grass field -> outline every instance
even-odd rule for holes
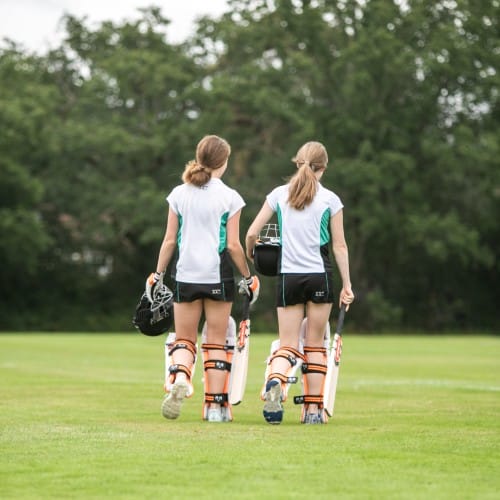
[[[34,498],[61,499],[69,498],[178,499],[198,498],[303,499],[499,499],[500,491],[500,337],[451,337],[345,336],[340,380],[337,394],[336,415],[324,426],[308,426],[299,424],[300,408],[292,404],[292,396],[300,393],[300,386],[291,389],[282,426],[266,425],[261,415],[260,388],[271,335],[254,335],[251,340],[251,361],[245,402],[234,408],[234,422],[223,424],[201,422],[202,391],[200,365],[195,375],[196,395],[185,403],[180,420],[168,421],[160,417],[163,377],[163,337],[149,338],[133,333],[124,335],[84,334],[0,334],[0,499]]]

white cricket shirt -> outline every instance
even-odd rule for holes
[[[318,183],[318,189],[313,202],[302,210],[296,210],[288,205],[288,184],[277,187],[267,195],[266,199],[271,208],[276,212],[280,229],[280,233],[282,248],[280,273],[320,273],[325,272],[325,262],[321,252],[321,247],[331,242],[330,225],[330,219],[344,207],[338,196]]]
[[[212,178],[208,183],[200,187],[189,184],[183,184],[174,188],[166,199],[172,209],[179,218],[179,228],[177,237],[178,249],[178,259],[176,265],[175,279],[180,282],[193,283],[220,283],[225,277],[221,275],[221,255],[227,247],[227,237],[226,228],[227,220],[240,210],[245,204],[244,200],[235,190],[228,187],[219,178]]]

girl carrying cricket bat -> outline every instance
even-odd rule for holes
[[[223,139],[214,135],[208,135],[201,139],[196,148],[196,157],[186,165],[182,178],[183,184],[175,187],[166,199],[169,205],[166,231],[160,250],[155,273],[150,274],[146,286],[153,296],[156,286],[162,283],[164,272],[172,262],[175,333],[175,339],[168,351],[169,376],[165,384],[166,395],[162,404],[162,415],[168,419],[179,418],[183,399],[193,394],[192,376],[197,354],[197,336],[200,320],[204,312],[207,328],[206,339],[202,345],[205,387],[203,418],[211,422],[226,422],[232,420],[231,406],[228,401],[228,386],[230,366],[230,356],[225,345],[227,328],[235,293],[235,286],[231,261],[244,278],[239,283],[239,293],[248,295],[252,304],[257,299],[260,285],[258,277],[251,275],[239,237],[239,225],[241,210],[245,203],[237,191],[227,186],[221,179],[227,168],[230,154],[230,145]]]
[[[278,424],[282,421],[288,385],[295,366],[302,362],[304,393],[301,421],[308,424],[325,423],[327,418],[324,411],[323,398],[327,366],[327,353],[324,343],[324,334],[334,300],[332,270],[328,248],[332,249],[342,282],[339,303],[349,305],[354,299],[350,280],[348,250],[344,235],[343,220],[343,204],[336,194],[322,186],[320,181],[327,168],[328,156],[325,148],[320,142],[307,142],[298,151],[293,160],[297,170],[287,184],[279,186],[268,194],[260,211],[251,225],[246,236],[246,253],[248,258],[253,260],[256,241],[261,230],[273,215],[277,214],[281,240],[276,296],[279,336],[279,348],[269,357],[265,383],[262,395],[264,401],[263,416],[269,424]],[[308,318],[303,351],[299,344],[300,331],[304,315]]]

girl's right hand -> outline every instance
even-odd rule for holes
[[[342,305],[342,304],[346,304],[346,311],[348,311],[349,307],[349,305],[353,302],[355,297],[353,292],[352,291],[351,286],[346,287],[345,285],[341,290],[340,294],[339,303],[339,307],[343,306]]]

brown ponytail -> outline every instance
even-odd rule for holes
[[[182,178],[183,182],[192,184],[197,186],[201,186],[207,183],[211,177],[211,171],[220,168],[226,164],[231,151],[229,144],[223,139],[215,135],[207,135],[198,143],[196,151],[196,159],[190,161],[186,166]]]
[[[207,183],[211,179],[211,174],[202,166],[198,164],[195,160],[191,160],[186,166],[182,178],[183,182],[186,183],[192,184],[197,186],[201,186]]]
[[[327,167],[328,157],[325,147],[320,142],[308,142],[301,147],[293,160],[297,164],[298,172],[289,180],[289,188],[288,203],[294,208],[298,210],[302,210],[312,202],[317,192],[318,182],[314,172],[323,170]]]

